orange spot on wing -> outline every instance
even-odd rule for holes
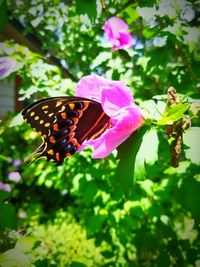
[[[58,131],[58,124],[57,123],[53,125],[53,129],[54,131]]]
[[[77,140],[75,139],[73,139],[69,142],[71,142],[74,147],[77,143]]]
[[[66,155],[67,158],[71,157],[71,155],[72,154],[68,153]]]
[[[51,143],[55,143],[55,138],[52,136],[50,136],[50,141]]]
[[[66,119],[66,117],[67,117],[65,112],[61,113],[61,115],[62,119]]]
[[[74,126],[70,126],[69,128],[72,133],[76,128],[76,126],[72,125]]]
[[[56,157],[55,155],[57,161],[61,160],[60,159],[60,157],[59,153],[56,153]]]
[[[84,106],[82,110],[86,110],[88,108],[89,104],[89,102],[83,102]]]
[[[72,119],[75,125],[76,124],[77,124],[79,120],[78,118],[74,118]]]
[[[76,143],[77,150],[78,149],[79,149],[81,145],[78,143]]]
[[[53,155],[54,153],[53,149],[51,149],[47,151],[48,154]]]
[[[73,138],[75,134],[75,132],[74,134],[73,132],[68,135],[69,140]]]
[[[72,111],[73,110],[75,106],[75,104],[71,103],[70,102],[69,107]]]
[[[83,113],[82,109],[81,111],[80,109],[79,112],[78,118],[82,117]]]

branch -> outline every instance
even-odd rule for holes
[[[173,140],[171,144],[171,166],[176,167],[180,166],[179,165],[179,160],[182,153],[183,136],[183,132],[186,128],[190,127],[190,120],[188,119],[182,118],[182,119],[176,122],[172,125],[167,125],[166,128],[166,132],[168,136],[168,138],[173,138]],[[168,97],[166,109],[170,108],[169,107],[177,104],[181,102],[180,101],[179,97],[176,93],[176,92],[175,88],[171,87],[167,89],[167,97]]]

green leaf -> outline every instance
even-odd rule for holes
[[[41,260],[43,261],[39,260],[34,263],[35,267],[56,267],[57,265],[49,262],[51,261],[46,259],[45,260]]]
[[[86,267],[86,265],[80,262],[74,261],[70,264],[70,267]]]
[[[197,224],[199,224],[200,222],[200,218],[199,207],[197,203],[200,203],[200,186],[199,181],[196,181],[193,177],[189,176],[184,179],[183,180],[181,186],[176,195],[178,201],[181,205],[192,213],[193,218],[195,218]]]
[[[3,230],[7,228],[11,228],[12,229],[16,227],[16,220],[15,213],[15,209],[12,205],[8,204],[0,204],[1,217],[2,217],[0,221],[0,229]]]
[[[170,259],[168,253],[167,255],[167,251],[161,251],[161,252],[157,260],[157,267],[166,267],[170,266]]]
[[[34,245],[37,240],[35,237],[31,236],[27,237],[26,237],[18,239],[17,244],[16,242],[15,248],[23,252],[28,252],[32,250],[30,249],[32,249]]]
[[[90,181],[86,183],[85,186],[86,186],[84,192],[83,198],[83,202],[88,206],[89,206],[97,192],[97,186],[95,181]]]
[[[89,19],[93,22],[96,19],[97,15],[97,5],[96,0],[76,0],[76,10],[77,14],[82,15],[83,15],[87,14]]]
[[[162,117],[162,113],[163,115],[166,105],[167,104],[163,101],[157,101],[157,103],[153,100],[146,100],[148,101],[143,101],[140,106],[142,108],[145,115],[145,119],[156,120],[160,120]]]
[[[130,24],[137,20],[139,16],[136,10],[136,5],[130,5],[132,6],[128,6],[128,8],[126,8],[125,12],[126,12],[128,16],[127,21],[128,24]]]
[[[107,216],[108,215],[104,215],[99,214],[92,216],[88,218],[88,222],[87,227],[88,233],[92,235],[95,233],[99,232],[102,226],[102,224]]]
[[[24,121],[22,116],[20,112],[19,114],[18,114],[14,117],[13,118],[10,123],[9,126],[10,127],[14,127],[18,125],[21,125]]]
[[[0,190],[0,202],[2,202],[10,196],[10,193]]]
[[[179,104],[172,106],[169,107],[169,109],[167,109],[163,115],[162,119],[157,121],[157,124],[160,125],[168,125],[172,124],[177,121],[183,118],[184,113],[189,109],[190,105],[189,103],[183,103],[185,104],[180,103]]]
[[[193,163],[198,164],[200,163],[200,144],[199,140],[200,134],[200,127],[190,127],[190,128],[186,130],[183,134],[183,143],[189,148],[185,149],[185,154],[186,158],[191,160]]]
[[[0,256],[0,266],[5,267],[14,267],[18,266],[23,267],[30,267],[32,266],[30,258],[31,257],[22,252],[16,249],[11,249],[9,250],[8,250]]]
[[[156,8],[154,7],[140,7],[138,6],[136,10],[137,10],[138,15],[144,19],[145,20],[153,20],[155,15],[156,15]]]
[[[16,226],[16,218],[15,209],[11,204],[7,203],[0,203],[0,210],[1,214],[0,225],[0,230],[6,230],[4,229],[9,228],[14,229]],[[9,193],[5,192],[4,192],[0,190],[0,201],[3,202],[9,195]]]
[[[8,20],[7,7],[6,0],[2,0],[4,1],[0,1],[0,34],[3,34],[5,26],[6,26]]]
[[[159,141],[156,129],[155,128],[151,128],[148,132],[146,132],[144,136],[140,147],[136,157],[135,166],[135,178],[138,179],[144,179],[144,178],[146,175],[145,164],[152,165],[158,160],[158,149]]]
[[[110,52],[102,52],[98,54],[98,55],[93,61],[91,68],[93,69],[98,66],[102,64],[103,62],[107,61],[107,60],[112,58],[112,53]]]
[[[118,151],[118,155],[119,161],[116,174],[117,175],[117,179],[124,193],[124,195],[128,197],[130,193],[130,191],[133,186],[134,174],[135,168],[135,164],[136,156],[138,152],[143,139],[144,135],[149,128],[147,127],[142,127],[142,128],[131,135],[123,144],[119,146]]]

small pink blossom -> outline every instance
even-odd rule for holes
[[[133,47],[133,38],[129,31],[128,25],[121,19],[116,17],[110,17],[105,23],[103,27],[105,34],[108,40],[110,41],[112,45],[114,50],[122,49],[128,47]]]
[[[97,75],[93,74],[85,77],[81,79],[77,85],[76,90],[76,96],[83,97],[93,99],[101,104],[104,111],[111,119],[111,127],[106,130],[101,136],[93,140],[87,140],[81,145],[81,150],[86,146],[93,146],[93,158],[102,158],[107,156],[117,147],[122,143],[137,129],[143,124],[144,120],[141,109],[134,103],[133,97],[130,88],[126,86],[123,82],[119,81],[113,81],[109,80]]]
[[[12,163],[15,167],[19,167],[22,163],[21,160],[17,159],[15,159]]]
[[[21,178],[21,177],[20,173],[16,171],[13,171],[9,173],[8,176],[8,180],[15,182],[18,182]]]
[[[8,184],[4,183],[0,181],[0,190],[7,192],[11,192],[11,186]]]
[[[16,65],[16,60],[10,57],[0,57],[0,77],[4,78],[8,76],[13,72]]]

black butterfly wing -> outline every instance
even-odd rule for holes
[[[29,123],[31,127],[36,129],[37,132],[41,132],[44,137],[47,133],[48,135],[49,127],[53,122],[55,118],[55,114],[60,110],[63,105],[68,102],[72,102],[75,100],[83,99],[81,98],[75,97],[71,96],[73,97],[52,97],[39,100],[31,104],[24,109],[22,113],[24,119]]]
[[[58,165],[62,163],[66,157],[69,157],[75,153],[83,142],[87,139],[94,139],[101,135],[110,125],[110,118],[104,112],[101,106],[98,102],[84,98],[74,97],[61,97],[59,98],[51,98],[36,102],[25,109],[22,114],[29,124],[38,131],[43,134],[43,143],[33,154],[40,153],[38,157],[46,157],[48,161],[52,160]],[[40,118],[35,121],[35,116]],[[41,119],[43,123],[40,123]]]

